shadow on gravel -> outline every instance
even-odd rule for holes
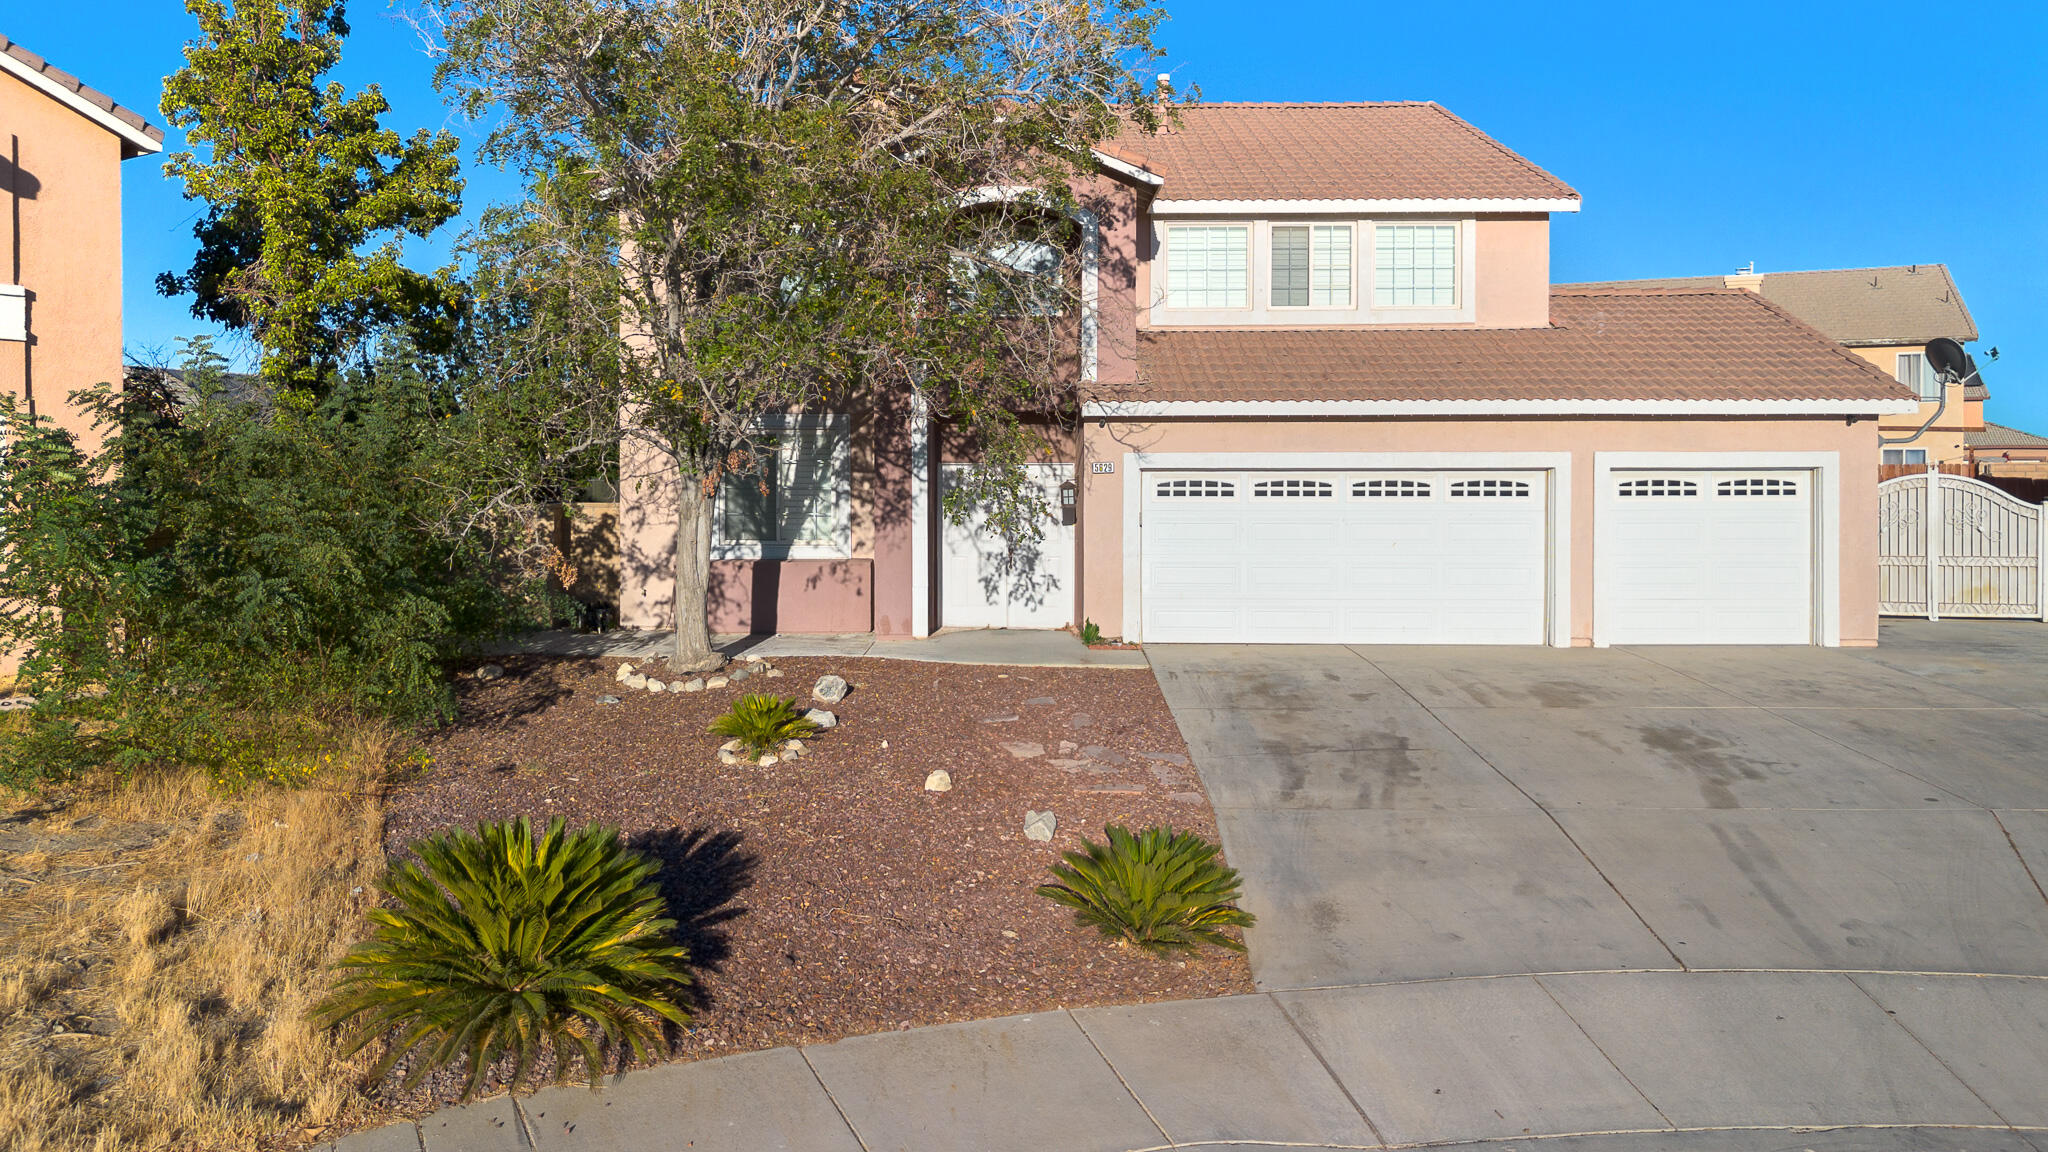
[[[752,884],[758,857],[742,849],[742,833],[701,827],[687,831],[677,828],[651,830],[630,837],[628,846],[660,862],[655,880],[676,923],[671,935],[689,951],[692,967],[717,972],[730,954],[729,933],[721,926],[749,911],[735,901]],[[692,986],[696,1009],[701,1012],[711,1006],[701,983]]]

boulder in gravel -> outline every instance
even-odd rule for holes
[[[720,749],[718,753],[718,757],[721,764],[728,765],[735,765],[739,763],[740,759],[736,752],[726,749]]]
[[[1061,754],[1069,756],[1075,753],[1079,750],[1079,745],[1071,741],[1063,741],[1058,744],[1058,749]]]
[[[758,766],[763,767],[770,767],[775,765],[780,762],[780,758],[772,753],[761,755],[757,762]]]
[[[598,697],[596,703],[600,705],[612,705],[621,703],[621,698],[608,694]]]
[[[728,677],[724,675],[715,675],[706,679],[705,686],[708,689],[714,689],[724,687],[730,682]]]
[[[1024,827],[1024,831],[1027,839],[1039,842],[1049,842],[1052,838],[1057,826],[1056,814],[1049,810],[1043,812],[1027,810]]]
[[[649,678],[647,681],[647,691],[654,693],[660,693],[668,690],[669,685],[658,679]]]
[[[781,678],[784,674],[782,670],[770,667],[761,673],[764,678]]]
[[[742,740],[735,738],[728,741],[720,747],[722,751],[737,752],[745,746]]]
[[[951,790],[953,786],[952,778],[949,772],[943,769],[937,769],[928,774],[924,783],[924,790],[931,792],[946,792]]]
[[[673,691],[680,691],[686,693],[694,693],[703,691],[706,686],[706,680],[700,676],[684,682],[678,687],[672,688]]]
[[[842,677],[832,674],[826,674],[817,680],[812,690],[812,697],[820,703],[833,704],[843,700],[849,691],[848,683]]]
[[[626,687],[636,690],[646,690],[650,680],[642,674],[635,673],[623,681]]]
[[[820,729],[829,729],[835,727],[838,722],[837,716],[833,712],[823,709],[813,708],[806,710],[803,714],[803,718],[810,721]]]
[[[999,745],[1017,760],[1028,760],[1043,756],[1046,750],[1043,745],[1035,742],[1007,741]]]
[[[753,674],[753,669],[743,666],[732,671],[727,678],[729,682],[734,683],[742,682],[750,678]]]
[[[807,752],[807,747],[801,739],[792,739],[784,743],[783,750],[785,755],[791,757],[801,756]]]
[[[1095,721],[1091,714],[1083,712],[1076,712],[1069,718],[1068,726],[1073,729],[1081,729],[1092,727]]]
[[[635,673],[635,667],[631,662],[621,663],[615,673],[615,679],[622,682]]]
[[[485,664],[477,669],[476,676],[479,680],[488,681],[503,678],[507,671],[499,664]]]

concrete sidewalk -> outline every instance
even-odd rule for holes
[[[879,639],[870,633],[714,636],[715,647],[729,656],[755,654],[765,657],[873,657],[937,663],[1055,667],[1149,667],[1145,653],[1135,649],[1090,649],[1071,633],[1045,630],[965,629],[943,632],[924,639]],[[494,649],[502,653],[525,652],[570,656],[641,658],[662,656],[669,651],[670,632],[623,629],[601,634],[554,631],[532,633]]]
[[[478,1103],[341,1141],[338,1152],[770,1152],[1116,1152],[1256,1146],[1333,1149],[1444,1146],[1544,1137],[1541,1148],[1637,1150],[1877,1149],[2042,1152],[2048,1135],[2048,981],[2038,979],[1814,973],[1637,972],[1526,976],[1295,991],[1201,1001],[1046,1013],[883,1034],[631,1072],[597,1094],[576,1086]]]

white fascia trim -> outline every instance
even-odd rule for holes
[[[144,154],[155,154],[162,150],[161,143],[86,99],[5,52],[0,52],[0,68],[41,90],[90,120],[118,136]]]
[[[930,438],[929,404],[923,396],[912,394],[909,435],[910,443],[910,466],[911,594],[911,636],[920,640],[931,635],[931,609],[932,563],[929,520],[930,484],[929,446]]]
[[[1099,150],[1091,150],[1093,157],[1098,164],[1111,171],[1154,187],[1163,185],[1164,178],[1127,162],[1118,159]]]
[[[1818,598],[1815,641],[1823,647],[1841,646],[1841,537],[1843,488],[1840,452],[1703,451],[1699,452],[1595,452],[1592,479],[1595,491],[1593,641],[1595,648],[1610,646],[1603,606],[1614,579],[1612,572],[1612,517],[1601,515],[1613,499],[1612,473],[1619,470],[1723,470],[1768,469],[1805,470],[1814,473],[1817,493],[1812,505],[1817,546],[1811,573]]]
[[[1642,400],[1626,399],[1543,399],[1355,401],[1114,401],[1084,403],[1084,417],[1111,419],[1260,417],[1540,415],[1850,415],[1863,416],[1916,412],[1921,404],[1913,400],[1787,399]]]
[[[1245,470],[1311,469],[1316,470],[1486,470],[1547,472],[1550,525],[1547,643],[1555,648],[1571,646],[1572,454],[1568,452],[1311,452],[1277,453],[1221,452],[1153,453],[1126,451],[1119,466],[1124,470],[1123,547],[1123,637],[1142,641],[1142,472],[1212,469]]]
[[[1149,211],[1156,216],[1221,215],[1281,215],[1334,213],[1357,214],[1408,213],[1533,213],[1578,212],[1582,202],[1576,198],[1483,198],[1449,199],[1405,198],[1397,199],[1259,199],[1155,200]]]

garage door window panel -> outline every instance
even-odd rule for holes
[[[1695,481],[1664,478],[1625,480],[1618,487],[1618,495],[1624,498],[1686,498],[1699,496],[1699,486]]]
[[[1235,485],[1228,481],[1197,479],[1177,479],[1158,482],[1154,495],[1162,499],[1230,499],[1235,497]]]
[[[1776,478],[1739,478],[1719,482],[1716,489],[1717,495],[1723,497],[1768,497],[1781,498],[1796,497],[1800,490],[1796,481]]]
[[[1522,499],[1531,496],[1531,486],[1525,481],[1488,478],[1455,481],[1451,484],[1449,494],[1452,499],[1483,498]]]
[[[1335,499],[1335,487],[1331,482],[1321,480],[1288,478],[1256,481],[1252,491],[1254,499],[1286,498],[1301,499]]]

